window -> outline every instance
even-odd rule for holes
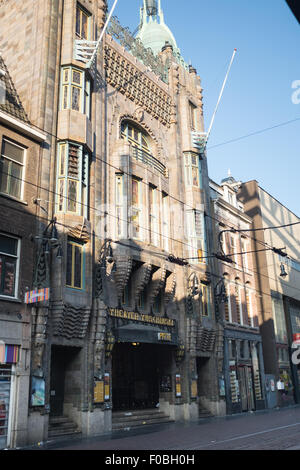
[[[202,188],[202,179],[201,170],[202,172],[201,161],[199,155],[190,153],[188,153],[184,155],[185,163],[185,172],[186,182],[187,186],[191,186],[199,188]]]
[[[246,289],[245,293],[246,297],[246,302],[248,321],[248,325],[252,327],[254,326],[254,322],[252,306],[252,297],[250,292],[249,289]]]
[[[167,194],[166,193],[162,193],[162,232],[163,237],[162,244],[163,248],[165,251],[169,251],[169,227],[170,223],[169,208],[169,199]]]
[[[202,294],[201,299],[201,312],[202,316],[207,316],[207,318],[210,314],[211,304],[210,292],[211,292],[209,287],[205,285],[201,284],[201,286],[200,286]]]
[[[282,343],[287,343],[287,330],[286,326],[285,315],[282,301],[279,299],[272,298],[272,305],[274,322],[275,336],[277,342]]]
[[[167,178],[168,175],[167,168],[158,160],[153,156],[150,143],[151,143],[151,140],[147,133],[129,121],[124,120],[121,124],[121,138],[128,141],[131,146],[131,151],[133,158],[142,163],[148,166],[153,170],[157,171]]]
[[[76,14],[76,35],[78,39],[85,40],[89,40],[90,38],[90,23],[91,15],[86,12],[80,5],[77,5]]]
[[[187,212],[187,227],[189,243],[189,249],[191,261],[193,263],[206,263],[206,238],[205,227],[204,214],[196,210]]]
[[[226,283],[225,286],[226,300],[224,304],[224,309],[225,321],[230,322],[232,321],[231,312],[231,301],[230,288],[230,284]]]
[[[247,253],[248,249],[248,245],[247,241],[242,239],[241,245],[242,249],[243,256],[242,254],[243,264],[244,270],[248,271],[248,255]]]
[[[68,239],[67,248],[67,260],[66,281],[66,285],[71,288],[78,289],[83,289],[83,275],[84,277],[83,269],[84,259],[83,261],[84,249],[83,244],[76,241],[72,239]]]
[[[150,227],[150,243],[154,245],[154,246],[158,246],[159,244],[159,224],[158,217],[159,211],[158,200],[158,196],[157,189],[154,187],[150,185],[149,190],[149,205]]]
[[[79,69],[72,67],[64,67],[62,70],[62,91],[61,108],[62,110],[71,109],[86,114],[89,119],[91,119],[91,81],[85,72]]]
[[[8,140],[3,140],[1,153],[0,166],[0,192],[9,195],[18,199],[22,199],[22,183],[24,175],[25,149]]]
[[[242,309],[240,295],[240,290],[239,286],[236,285],[235,288],[235,299],[236,309],[237,323],[242,325],[243,324],[242,317]]]
[[[197,107],[191,102],[189,102],[189,111],[190,123],[192,130],[196,130],[197,126],[196,121],[197,123],[196,110],[197,112]]]
[[[118,238],[127,237],[126,232],[126,227],[127,225],[126,220],[127,216],[124,208],[126,200],[125,201],[124,186],[124,175],[120,174],[116,174],[116,235]]]
[[[68,212],[86,217],[88,217],[88,212],[87,208],[88,204],[88,192],[89,170],[89,156],[82,146],[77,145],[70,142],[63,142],[58,144],[58,211],[67,213]]]
[[[141,237],[141,229],[140,225],[141,219],[141,182],[133,177],[132,182],[132,209],[131,207],[132,213],[131,217],[132,225],[131,223],[132,229],[132,237],[140,239]]]
[[[11,237],[0,233],[0,295],[17,298],[18,280],[19,258],[19,241],[17,238]]]

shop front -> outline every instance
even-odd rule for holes
[[[227,329],[225,330],[224,367],[225,385],[227,413],[231,414],[259,410],[265,408],[265,393],[263,384],[265,383],[261,341],[260,336]]]
[[[0,450],[10,446],[11,440],[12,438],[11,433],[13,413],[15,404],[14,393],[15,395],[15,366],[19,360],[20,347],[13,345],[7,345],[2,342],[0,344]]]

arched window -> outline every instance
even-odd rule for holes
[[[166,167],[157,159],[152,155],[153,151],[151,148],[151,139],[149,135],[141,128],[139,126],[128,120],[123,120],[121,124],[121,137],[126,140],[131,144],[132,150],[132,157],[138,161],[144,164],[161,173],[163,176],[168,177],[168,173]]]
[[[121,125],[121,136],[130,143],[131,143],[133,147],[137,148],[151,155],[151,149],[149,143],[149,138],[147,134],[142,130],[129,121],[123,121]]]

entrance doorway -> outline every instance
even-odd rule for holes
[[[52,346],[51,355],[50,393],[50,415],[54,417],[63,416],[64,412],[64,406],[66,402],[75,405],[80,401],[81,393],[81,370],[80,353],[81,349],[72,347]]]
[[[115,343],[112,359],[112,392],[113,410],[128,410],[154,408],[159,401],[159,363],[158,359],[163,353],[162,349],[159,345],[140,343],[133,344],[129,343]]]
[[[240,396],[241,400],[242,411],[248,411],[255,410],[255,406],[253,388],[252,372],[252,368],[248,366],[238,366]]]

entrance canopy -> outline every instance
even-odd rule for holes
[[[122,342],[137,343],[146,343],[163,344],[175,346],[178,346],[178,338],[177,334],[160,328],[146,325],[128,324],[129,325],[124,325],[114,329],[114,333],[116,341]]]

